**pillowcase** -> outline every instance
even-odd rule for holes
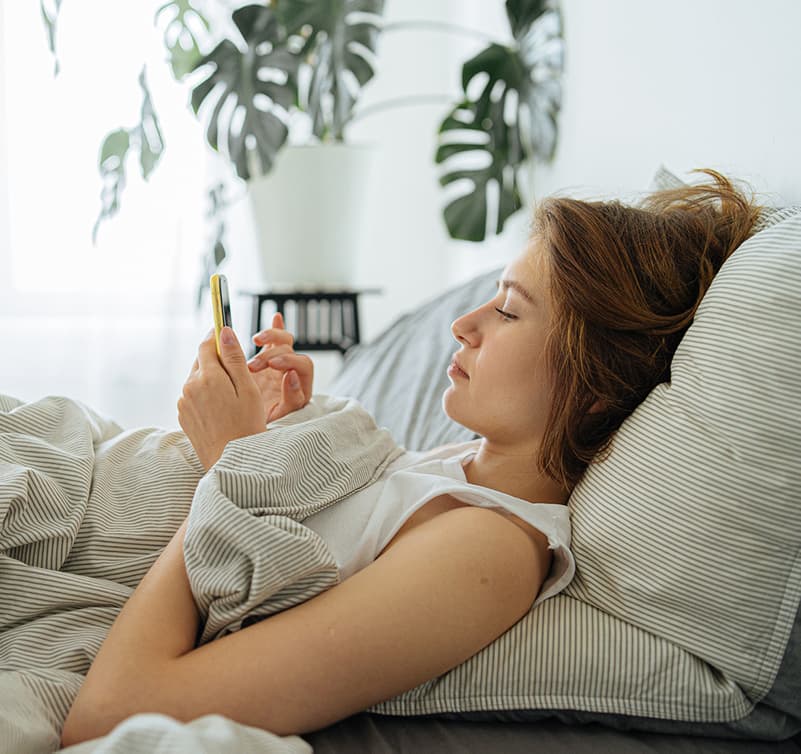
[[[569,501],[578,574],[566,592],[544,602],[477,655],[442,676],[370,709],[375,713],[403,715],[459,713],[462,717],[529,720],[552,715],[569,722],[597,721],[618,727],[657,731],[781,739],[801,730],[797,613],[801,591],[801,479],[796,471],[801,451],[801,338],[801,215],[795,215],[753,236],[730,257],[714,280],[673,360],[672,382],[659,385],[618,430],[609,458],[589,468]],[[353,350],[330,391],[356,396],[372,374],[367,407],[379,414],[412,412],[432,429],[429,443],[418,421],[389,427],[409,431],[417,448],[463,438],[432,398],[448,385],[437,377],[458,345],[440,336],[454,317],[494,295],[495,270],[395,324],[372,344]],[[407,377],[430,374],[430,382],[409,384]],[[415,410],[419,393],[425,397],[425,411]],[[460,312],[447,309],[458,302],[466,304]]]

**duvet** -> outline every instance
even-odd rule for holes
[[[403,451],[356,401],[318,395],[303,409],[269,425],[264,433],[230,442],[217,464],[205,473],[184,433],[151,428],[126,430],[78,401],[52,396],[29,404],[0,394],[0,752],[42,752],[58,750],[62,723],[89,667],[116,615],[188,514],[184,553],[193,594],[203,617],[202,644],[310,598],[338,582],[337,565],[323,540],[300,521],[377,479],[383,469]],[[312,749],[299,737],[280,737],[212,714],[184,725],[164,715],[146,714],[130,717],[105,737],[69,748],[71,752],[142,752],[218,750],[280,752],[306,752]]]

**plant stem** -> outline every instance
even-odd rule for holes
[[[366,116],[383,110],[410,105],[423,104],[432,104],[451,103],[455,101],[454,96],[445,94],[432,94],[428,95],[413,95],[402,97],[392,98],[363,108],[350,117],[350,123],[360,119]]]
[[[380,27],[382,32],[401,29],[422,28],[426,28],[457,33],[467,36],[472,36],[491,43],[503,44],[490,35],[478,30],[456,24],[445,22],[423,20],[417,21],[405,21],[391,22]]]

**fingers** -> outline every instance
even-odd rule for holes
[[[295,370],[289,370],[284,376],[282,383],[282,401],[287,408],[287,412],[296,410],[303,407],[308,400],[304,392],[299,375]]]
[[[288,414],[305,406],[308,402],[308,398],[304,392],[301,381],[295,370],[289,370],[283,376],[281,384],[281,396],[280,401],[273,405],[269,412],[267,419],[267,423],[279,419]]]
[[[294,371],[300,380],[300,385],[305,391],[309,385],[308,391],[310,394],[310,386],[313,379],[313,362],[309,356],[292,352],[286,352],[286,353],[272,357],[266,360],[266,365],[265,365],[282,372],[286,375],[290,371]]]
[[[251,337],[254,344],[263,346],[272,345],[293,345],[294,341],[292,334],[285,329],[285,324],[282,315],[277,312],[273,315],[272,322],[272,327],[267,329],[262,330]]]
[[[251,371],[255,372],[267,368],[271,359],[288,354],[294,353],[291,345],[278,345],[274,346],[267,346],[249,360],[248,365]]]

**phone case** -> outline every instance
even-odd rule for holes
[[[221,354],[220,345],[220,334],[222,327],[227,326],[231,327],[230,301],[229,296],[226,275],[214,274],[210,278],[210,284],[212,303],[215,333],[215,339],[218,358]]]

